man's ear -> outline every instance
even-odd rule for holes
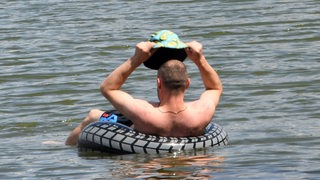
[[[186,89],[188,89],[191,81],[190,78],[187,78]]]
[[[157,86],[159,90],[161,87],[161,81],[159,77],[157,77]]]

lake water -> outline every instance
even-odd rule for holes
[[[231,0],[197,1],[193,0],[111,1],[15,0],[1,0],[0,5],[0,136],[0,179],[291,179],[316,179],[320,177],[320,57],[320,2],[316,0]],[[79,153],[77,148],[65,146],[64,141],[70,132],[84,117],[91,108],[112,109],[111,105],[103,98],[99,91],[100,83],[108,73],[133,54],[135,44],[148,38],[152,33],[162,29],[168,29],[178,33],[184,42],[196,40],[203,44],[206,58],[218,72],[224,85],[224,92],[215,116],[214,121],[223,126],[229,135],[229,146],[176,154],[147,155],[143,154],[128,155],[86,154]],[[137,97],[152,100],[156,100],[155,72],[141,66],[130,77],[123,88]],[[196,99],[204,89],[197,69],[189,59],[186,63],[191,79],[191,86],[187,93],[186,100]]]

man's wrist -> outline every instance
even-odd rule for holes
[[[141,59],[137,58],[139,57],[133,56],[129,58],[129,62],[130,61],[132,66],[135,68],[141,65],[142,63]]]
[[[206,59],[202,54],[200,58],[199,56],[199,58],[196,62],[195,60],[195,64],[198,66],[201,66],[207,63],[207,60]]]

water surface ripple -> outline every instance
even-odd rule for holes
[[[2,0],[0,4],[0,138],[0,179],[153,179],[317,179],[320,175],[320,143],[319,139],[320,115],[320,78],[319,74],[320,64],[320,19],[319,0],[285,0],[277,1],[247,0],[207,1],[184,0],[170,1],[166,0],[144,1],[70,1],[54,0],[46,1]],[[136,43],[147,39],[150,34],[161,29],[168,29],[178,33],[184,42],[196,40],[204,45],[204,53],[212,66],[218,71],[224,86],[224,92],[214,119],[218,123],[229,133],[230,147],[177,154],[153,155],[132,155],[114,156],[102,154],[78,153],[77,149],[64,146],[63,142],[69,133],[82,119],[91,108],[109,109],[113,107],[100,95],[99,85],[103,78],[122,62],[132,55]],[[155,72],[141,66],[132,75],[122,88],[138,97],[152,100],[156,100],[155,81]],[[186,62],[192,83],[186,97],[187,100],[196,99],[202,91],[202,85],[197,68],[188,59]]]

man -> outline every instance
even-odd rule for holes
[[[143,133],[162,136],[170,136],[177,137],[202,135],[206,127],[212,118],[219,101],[222,91],[222,85],[218,75],[212,67],[210,66],[202,53],[202,45],[195,41],[185,44],[189,47],[184,49],[187,55],[195,64],[199,70],[205,87],[205,91],[201,95],[199,99],[191,102],[184,102],[184,94],[190,83],[190,79],[188,78],[186,68],[182,61],[174,60],[170,60],[163,64],[158,70],[157,87],[159,102],[150,102],[140,99],[136,99],[129,94],[120,89],[132,72],[140,65],[150,58],[154,52],[153,46],[156,44],[148,41],[149,42],[141,42],[136,45],[136,49],[134,55],[113,71],[102,83],[100,89],[102,93],[118,111],[133,122],[135,130]],[[81,124],[73,130],[66,141],[66,145],[76,145],[79,135],[84,127],[92,122],[98,121],[101,116],[104,112],[96,109],[90,111]]]

